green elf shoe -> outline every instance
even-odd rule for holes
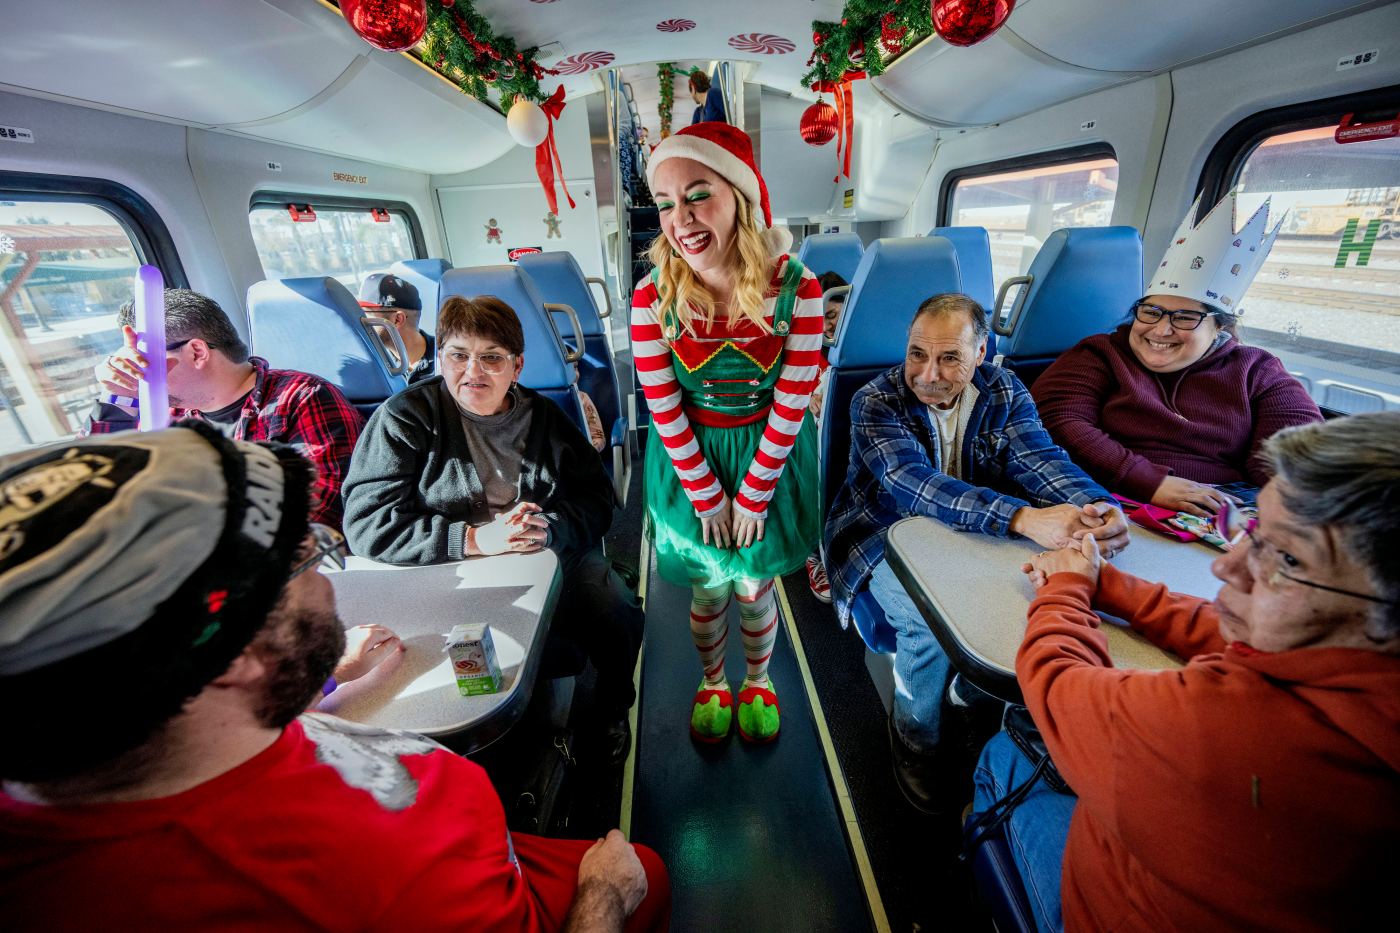
[[[694,698],[690,723],[691,736],[697,741],[709,744],[715,744],[725,739],[729,732],[733,717],[732,695],[727,683],[719,687],[712,687],[703,681]]]
[[[780,728],[780,712],[779,705],[771,680],[766,680],[766,686],[747,685],[739,692],[738,728],[741,738],[750,743],[766,743],[776,738]]]

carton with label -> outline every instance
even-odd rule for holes
[[[496,693],[501,686],[502,678],[497,661],[489,623],[470,623],[455,626],[447,637],[446,649],[461,696],[472,696]]]

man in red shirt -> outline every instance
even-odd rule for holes
[[[0,458],[0,702],[13,712],[0,758],[0,912],[8,929],[624,930],[666,929],[669,897],[667,874],[655,854],[612,833],[597,842],[546,839],[509,833],[500,803],[481,768],[416,735],[361,726],[305,711],[342,653],[344,640],[330,585],[315,569],[340,543],[324,526],[308,525],[312,469],[288,448],[233,441],[208,424],[192,421],[165,431],[96,436]]]
[[[317,472],[311,520],[340,528],[343,511],[340,487],[365,420],[336,387],[318,376],[297,371],[270,369],[266,360],[252,356],[222,308],[208,297],[189,290],[165,290],[166,350],[172,421],[196,416],[218,428],[225,436],[238,440],[288,443],[311,462]],[[98,402],[83,433],[111,433],[136,427],[135,403],[139,383],[150,363],[138,348],[131,303],[120,310],[118,320],[123,326],[123,346],[96,366],[95,374],[109,396]]]
[[[1273,478],[1260,493],[1258,517],[1234,525],[1231,548],[1211,568],[1224,583],[1214,602],[1177,594],[1101,563],[1095,543],[1037,554],[1024,568],[1037,590],[1016,665],[1018,681],[1053,762],[1079,800],[1033,783],[1005,827],[1039,929],[1093,930],[1368,929],[1391,911],[1400,829],[1400,567],[1393,542],[1400,515],[1400,413],[1392,410],[1282,430],[1262,446]],[[1098,612],[1124,619],[1147,640],[1189,661],[1180,671],[1118,671],[1110,660]],[[1035,768],[1003,732],[988,744],[979,763],[975,808],[983,813],[1026,781]]]

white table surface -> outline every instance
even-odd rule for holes
[[[552,595],[557,588],[558,558],[545,549],[536,553],[477,557],[451,564],[417,567],[395,567],[351,555],[345,570],[326,572],[335,590],[338,612],[346,627],[372,623],[383,624],[400,636],[407,650],[398,658],[388,660],[362,678],[342,686],[322,703],[322,710],[368,725],[403,729],[430,736],[446,736],[481,727],[508,710],[521,711],[528,700],[549,620],[541,615],[552,610]],[[474,622],[489,622],[503,682],[497,694],[461,697],[444,646],[452,626]]]
[[[921,610],[942,641],[948,639],[1001,675],[1014,679],[1015,655],[1023,640],[1033,588],[1019,568],[1030,556],[1044,549],[1028,539],[1006,539],[960,532],[930,518],[903,519],[888,530],[888,551],[892,566],[902,562],[906,587],[912,580],[923,594]],[[1222,583],[1210,574],[1210,562],[1221,553],[1204,545],[1173,540],[1130,524],[1131,544],[1112,561],[1116,567],[1151,581],[1165,583],[1175,592],[1213,599]],[[1115,667],[1168,670],[1182,665],[1178,659],[1156,647],[1131,630],[1110,620],[1102,626]],[[957,652],[949,652],[957,664]]]

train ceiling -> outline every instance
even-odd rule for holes
[[[427,172],[460,172],[493,160],[511,146],[499,113],[465,96],[407,56],[375,51],[351,32],[334,8],[317,0],[72,0],[7,4],[0,47],[0,88],[346,155]],[[909,52],[874,87],[887,101],[927,122],[945,125],[982,125],[1361,9],[1384,5],[1378,0],[1107,0],[1020,0],[1006,28],[979,46],[960,50],[932,38]],[[637,96],[651,96],[656,61],[745,62],[746,80],[794,94],[811,50],[811,21],[840,17],[841,0],[476,0],[496,31],[542,48],[541,62],[566,72],[558,77],[572,97],[594,90],[602,67],[629,66]],[[683,125],[690,107],[682,88],[676,99],[677,123]]]

